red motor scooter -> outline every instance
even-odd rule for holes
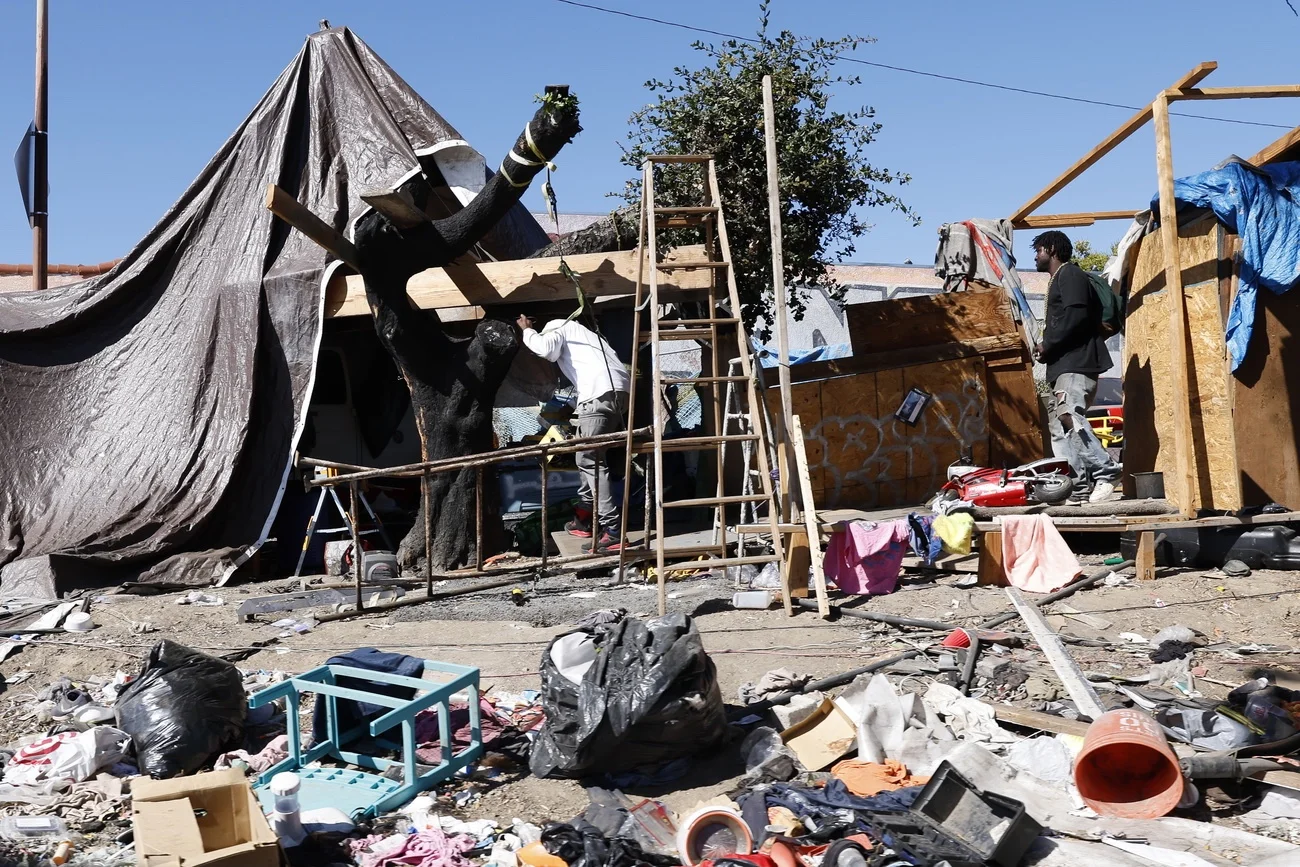
[[[975,466],[959,461],[948,468],[948,480],[938,493],[935,500],[962,500],[978,506],[993,507],[1022,506],[1034,503],[1053,505],[1064,503],[1071,495],[1074,486],[1068,461],[1062,458],[1046,458],[1013,468],[1003,469]]]

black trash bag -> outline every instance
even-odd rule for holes
[[[569,867],[639,867],[644,864],[650,867],[675,867],[681,863],[677,858],[647,852],[634,840],[622,837],[607,838],[596,827],[579,820],[573,824],[559,823],[550,823],[543,827],[540,840],[547,852],[565,861]]]
[[[117,727],[131,736],[141,772],[160,779],[196,772],[221,752],[241,746],[247,702],[240,674],[234,665],[165,639],[154,645],[138,677],[123,689],[115,704]]]
[[[656,765],[709,750],[728,737],[728,727],[715,667],[690,616],[676,614],[645,621],[634,618],[574,631],[594,638],[597,657],[576,685],[561,674],[552,657],[552,643],[542,655],[542,705],[547,719],[531,749],[530,768],[535,776],[579,778],[588,775],[617,773]]]

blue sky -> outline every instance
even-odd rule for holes
[[[291,59],[321,17],[351,27],[495,164],[534,109],[533,96],[547,83],[568,82],[582,101],[584,133],[562,153],[554,181],[563,211],[604,212],[629,173],[617,162],[629,115],[648,101],[644,80],[669,75],[674,65],[703,63],[687,31],[540,0],[481,0],[477,3],[223,0],[219,3],[50,0],[51,262],[92,263],[122,256],[164,213]],[[1283,0],[1263,0],[1229,21],[1220,2],[1098,2],[1060,6],[1038,3],[902,3],[871,0],[774,0],[772,26],[815,36],[868,35],[878,39],[853,55],[865,60],[1020,87],[1131,105],[1142,104],[1201,60],[1217,60],[1221,66],[1205,85],[1296,83],[1300,73],[1282,46],[1300,37],[1300,23]],[[857,242],[856,261],[930,263],[938,226],[945,221],[1006,215],[1126,119],[1131,112],[967,85],[848,63],[864,84],[837,95],[843,108],[872,104],[885,128],[868,155],[874,163],[913,175],[901,194],[924,220],[918,228],[888,210],[868,211],[874,229]],[[8,158],[32,116],[34,0],[7,0],[0,13],[0,262],[30,262],[30,235]],[[1148,126],[1046,206],[1039,213],[1140,208],[1155,189],[1153,134]],[[1285,130],[1176,117],[1173,123],[1175,172],[1186,175],[1209,167],[1232,152],[1247,157]],[[747,36],[757,26],[755,1],[593,0],[600,5]],[[1300,100],[1182,104],[1178,110],[1287,126],[1300,122]],[[1123,232],[1122,222],[1071,232],[1105,248]],[[1021,266],[1030,264],[1029,233],[1021,231],[1016,244]],[[540,197],[531,189],[525,203],[538,211]]]

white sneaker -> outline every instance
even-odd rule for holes
[[[1116,491],[1115,484],[1103,481],[1097,481],[1094,485],[1093,489],[1087,501],[1091,503],[1096,503],[1119,499],[1120,495]]]

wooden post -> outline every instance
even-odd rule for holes
[[[1155,580],[1155,531],[1147,530],[1138,533],[1135,560],[1136,573],[1139,580],[1144,581]]]
[[[1005,586],[1007,582],[1005,574],[1002,550],[1002,534],[999,529],[982,533],[979,538],[978,583],[982,585]]]
[[[359,612],[364,609],[363,595],[363,561],[358,524],[358,508],[359,490],[357,481],[351,481],[349,485],[349,521],[351,533],[353,562],[355,581],[355,609]]]
[[[816,513],[807,459],[803,444],[804,438],[801,421],[798,415],[792,415],[792,433],[800,495],[800,507],[806,524],[813,579],[817,597],[819,616],[828,620],[831,614],[823,566],[819,524]]]
[[[771,76],[763,76],[764,119],[770,229],[771,234],[774,304],[773,315],[778,341],[778,370],[781,407],[781,438],[786,456],[786,464],[781,476],[783,521],[792,518],[790,492],[793,487],[786,478],[787,474],[796,464],[791,456],[792,401],[787,324],[788,313],[784,276],[778,169],[775,132],[774,105]],[[743,353],[748,347],[741,347]]]
[[[33,242],[33,289],[40,291],[48,287],[48,141],[47,137],[48,125],[47,110],[48,88],[48,0],[37,0],[34,127],[35,135],[32,144],[34,171],[34,187],[31,192],[34,214],[32,218]]]
[[[1153,103],[1158,181],[1160,227],[1166,280],[1166,293],[1170,301],[1170,359],[1173,390],[1171,398],[1174,414],[1174,458],[1165,465],[1172,468],[1177,496],[1176,504],[1183,514],[1192,516],[1198,476],[1192,430],[1187,326],[1174,193],[1174,180],[1169,120],[1168,98],[1163,92]]]

